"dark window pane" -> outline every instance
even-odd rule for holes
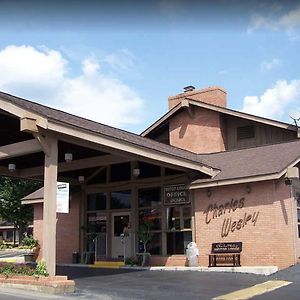
[[[103,170],[91,179],[89,180],[89,184],[93,184],[106,183],[106,168],[103,169]]]
[[[300,209],[297,209],[298,222],[300,222]]]
[[[153,236],[150,242],[148,243],[147,247],[148,252],[152,255],[157,255],[161,254],[161,243],[162,245],[161,238],[161,233],[153,233]]]
[[[112,192],[111,195],[111,208],[114,209],[122,209],[131,208],[131,191],[122,191],[118,192]]]
[[[101,213],[88,213],[87,216],[87,233],[95,233],[106,232],[106,225],[107,217],[104,215],[99,214]]]
[[[186,229],[190,229],[191,227],[191,206],[184,206],[186,207],[182,207],[183,215],[183,228]]]
[[[180,230],[180,206],[175,206],[177,207],[167,207],[167,229],[170,230]]]
[[[139,178],[143,178],[158,177],[160,176],[160,167],[158,166],[143,162],[139,162],[139,166],[140,172]]]
[[[153,230],[161,230],[161,209],[159,208],[154,208],[152,209],[144,209],[139,211],[139,223],[140,225],[146,222],[149,222],[151,225],[150,229]]]
[[[121,164],[117,164],[111,165],[111,180],[112,182],[130,180],[131,178],[131,170],[130,163],[123,163]]]
[[[93,194],[89,194],[87,197],[87,209],[88,211],[97,210],[105,210],[106,208],[106,194],[102,193],[97,193]]]
[[[189,243],[192,241],[192,232],[190,231],[186,231],[184,232],[168,232],[167,235],[167,253],[168,255],[177,254],[185,254],[185,251],[188,244]]]
[[[138,197],[139,207],[149,207],[156,206],[161,204],[161,189],[159,188],[152,188],[148,189],[140,189],[138,192]]]
[[[118,216],[114,216],[114,236],[119,236],[124,233],[124,227],[128,227],[129,223],[129,216],[127,215],[122,215]]]

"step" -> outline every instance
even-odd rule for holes
[[[94,266],[96,268],[119,268],[124,266],[124,262],[122,261],[95,261]]]

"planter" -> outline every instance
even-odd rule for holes
[[[35,253],[31,252],[32,253],[28,253],[24,254],[24,259],[25,263],[29,262],[33,262],[35,261],[34,256],[35,258]]]
[[[0,275],[0,287],[12,288],[16,288],[47,293],[54,294],[59,294],[70,293],[74,292],[75,288],[75,282],[72,280],[68,280],[67,276],[52,276],[46,277],[40,276],[42,277],[30,276],[19,276],[15,275],[6,277],[7,276]]]

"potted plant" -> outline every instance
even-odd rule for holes
[[[38,253],[39,247],[38,239],[37,241],[32,235],[27,235],[26,233],[20,245],[18,248],[26,251],[25,255],[24,253],[24,258],[25,262],[33,262]]]
[[[150,254],[151,253],[147,252],[147,245],[151,240],[153,237],[153,233],[149,230],[151,230],[151,222],[147,221],[146,221],[140,225],[137,233],[138,237],[143,244],[143,252],[138,254],[142,256],[142,260],[141,265],[144,266],[148,266],[149,264],[150,258]]]

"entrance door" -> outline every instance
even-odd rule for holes
[[[125,257],[131,257],[132,255],[132,234],[130,228],[130,213],[128,212],[121,212],[117,213],[113,213],[112,216],[112,251],[112,257],[115,258],[124,258],[124,251],[125,253]]]

